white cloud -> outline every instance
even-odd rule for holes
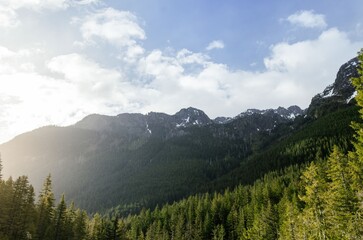
[[[13,51],[5,47],[1,46],[0,47],[0,74],[11,73],[21,72],[28,71],[35,68],[34,64],[33,63],[35,57],[39,54],[39,50],[37,49],[20,49],[17,51]]]
[[[28,9],[36,11],[40,11],[45,9],[50,10],[63,10],[68,8],[72,6],[83,5],[95,4],[100,2],[102,0],[0,0],[0,27],[9,28],[18,26],[20,23],[19,16],[17,13],[18,10],[23,9]]]
[[[106,9],[97,10],[96,13],[91,14],[82,19],[77,20],[81,23],[81,30],[83,38],[87,41],[92,41],[97,38],[103,40],[105,40],[111,43],[121,47],[132,46],[136,45],[137,40],[143,40],[146,38],[144,30],[138,25],[136,16],[129,12],[125,11],[121,11],[111,8],[104,8]]]
[[[82,5],[95,4],[99,3],[103,0],[74,0],[73,3],[74,4]]]
[[[356,55],[356,53],[362,45],[362,42],[351,42],[346,33],[340,31],[334,28],[331,28],[321,33],[321,35],[316,39],[303,41],[291,44],[285,43],[280,43],[271,47],[271,55],[263,60],[268,71],[273,72],[277,72],[292,79],[298,84],[303,87],[306,94],[313,95],[318,89],[322,89],[334,80],[337,71],[340,65]]]
[[[213,41],[210,43],[209,44],[206,48],[206,50],[211,51],[209,50],[218,49],[223,49],[225,46],[223,41],[219,40],[214,40],[216,41]]]
[[[56,10],[57,9],[65,9],[71,6],[78,5],[82,5],[95,4],[100,2],[102,0],[4,0],[0,1],[0,6],[15,10],[18,9],[22,8],[26,8],[35,10],[50,9]]]
[[[112,99],[119,89],[119,86],[122,80],[122,74],[115,70],[103,68],[91,60],[84,57],[84,56],[74,53],[74,54],[63,55],[52,58],[47,65],[50,70],[62,74],[65,80],[77,87],[79,93],[83,98],[87,98],[92,101],[95,100],[103,100]]]
[[[299,11],[289,16],[287,19],[290,23],[301,27],[310,28],[326,28],[327,24],[325,20],[325,16],[321,14],[315,14],[313,10],[306,11],[305,9],[304,11]]]
[[[11,0],[3,0],[2,2],[1,0],[1,5],[11,9],[29,8],[33,9],[52,8],[63,8],[67,7],[68,3],[67,5],[68,0],[41,0],[43,1],[35,0],[15,0],[17,1]]]
[[[356,55],[356,51],[362,46],[363,42],[351,42],[347,34],[336,29],[332,28],[321,33],[319,37],[313,40],[302,41],[290,44],[284,42],[271,46],[270,54],[264,59],[265,71],[255,72],[229,69],[227,65],[214,63],[207,55],[192,52],[184,49],[172,55],[158,50],[153,51],[140,60],[139,69],[149,80],[148,87],[153,89],[158,93],[158,98],[146,100],[143,111],[165,111],[171,113],[175,112],[180,108],[188,106],[194,106],[204,110],[213,117],[220,115],[235,116],[239,112],[251,107],[262,108],[285,106],[296,104],[302,107],[307,107],[312,97],[334,81],[338,69],[343,63]],[[198,71],[189,71],[190,65]]]
[[[10,28],[11,27],[16,27],[19,23],[16,12],[13,9],[5,8],[1,6],[0,7],[0,27]]]

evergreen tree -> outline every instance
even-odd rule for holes
[[[104,219],[102,218],[100,214],[96,213],[93,217],[93,219],[91,220],[89,228],[90,240],[101,240],[106,239],[106,234],[107,230],[104,223]],[[138,237],[134,238],[137,239],[137,238]]]
[[[334,150],[328,160],[327,165],[328,163],[327,175],[329,178],[327,196],[327,213],[329,217],[329,223],[331,227],[330,236],[331,238],[344,239],[349,239],[347,231],[348,223],[354,220],[354,216],[358,209],[358,200],[354,192],[351,187],[352,184],[350,174],[350,170],[348,164],[348,157],[340,152],[336,146]]]
[[[55,240],[66,239],[67,239],[65,226],[66,224],[66,212],[67,208],[64,197],[64,194],[63,194],[59,203],[55,211],[54,225],[55,229]]]
[[[51,175],[49,174],[46,179],[43,185],[42,191],[40,192],[39,199],[37,205],[38,216],[36,233],[36,237],[38,240],[49,239],[52,235],[53,237],[52,228],[52,220],[54,216],[54,195],[52,191],[52,184]]]
[[[87,232],[87,222],[88,218],[86,212],[79,209],[77,209],[75,213],[75,219],[73,229],[74,235],[74,239],[77,240],[82,240],[86,238]]]
[[[75,234],[74,229],[76,218],[76,211],[74,203],[75,202],[71,202],[70,206],[66,209],[64,224],[64,234],[62,235],[63,239],[76,239],[74,238]]]
[[[289,200],[286,191],[282,200],[281,200],[279,204],[281,207],[280,213],[281,219],[279,229],[279,239],[283,240],[284,239],[298,240],[299,222],[298,217],[299,213],[296,201],[296,197],[293,197],[292,201]]]
[[[326,201],[326,197],[325,193],[327,188],[327,185],[323,175],[323,172],[319,166],[313,162],[306,168],[307,169],[303,172],[302,177],[304,189],[304,194],[300,195],[300,199],[305,203],[305,207],[303,213],[303,222],[311,232],[305,234],[310,238],[323,240],[327,239],[327,230]]]

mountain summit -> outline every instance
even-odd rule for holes
[[[212,123],[212,121],[204,112],[200,110],[195,108],[190,107],[188,108],[184,108],[182,109],[174,115],[177,122],[177,127],[185,127],[193,125],[206,125]]]
[[[358,75],[359,61],[357,57],[350,60],[346,63],[341,66],[336,76],[334,83],[326,87],[324,91],[314,96],[308,109],[308,115],[316,118],[321,116],[330,111],[348,103],[354,98],[355,94],[355,90],[351,82],[351,78],[354,78],[360,76]]]

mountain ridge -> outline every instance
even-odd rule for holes
[[[154,112],[146,114],[134,113],[122,113],[116,116],[94,114],[87,116],[73,125],[66,127],[48,126],[22,134],[10,141],[0,145],[4,167],[4,175],[27,175],[38,189],[44,178],[51,172],[55,183],[54,189],[58,197],[63,192],[82,207],[91,211],[106,209],[119,204],[135,204],[139,206],[154,206],[158,204],[177,200],[192,193],[200,191],[217,189],[213,183],[227,187],[230,180],[242,178],[234,174],[243,174],[251,176],[250,182],[259,174],[251,174],[255,171],[265,171],[267,165],[276,168],[299,162],[302,155],[288,155],[286,147],[306,149],[308,156],[315,156],[319,150],[326,154],[332,144],[347,144],[335,141],[336,134],[345,134],[344,141],[350,137],[350,130],[343,129],[341,132],[331,133],[328,138],[301,133],[305,128],[315,134],[320,131],[323,135],[327,124],[325,119],[329,119],[331,125],[349,122],[353,120],[355,110],[350,109],[352,102],[346,102],[355,93],[344,89],[349,86],[349,73],[355,65],[351,63],[340,68],[336,82],[334,89],[345,91],[344,99],[333,94],[328,94],[315,98],[307,110],[303,110],[296,106],[265,110],[249,109],[232,118],[220,118],[211,119],[201,110],[192,107],[184,108],[172,115]],[[348,115],[344,110],[329,118],[324,116],[340,108],[350,108]],[[324,149],[313,148],[312,139],[320,139]],[[266,162],[265,156],[272,157],[277,161],[281,157],[283,164]],[[331,86],[326,92],[335,92]],[[294,141],[294,134],[301,134]],[[247,167],[255,170],[242,169]],[[323,123],[319,125],[320,118]],[[324,104],[320,104],[321,98]]]

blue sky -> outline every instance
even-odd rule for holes
[[[155,111],[173,114],[181,108],[192,106],[202,109],[212,118],[219,116],[234,116],[249,108],[275,108],[279,106],[287,107],[294,104],[307,108],[312,97],[333,82],[339,66],[356,55],[357,51],[363,47],[363,5],[360,0],[342,1],[338,0],[304,1],[280,0],[276,1],[208,0],[104,0],[2,0],[0,4],[0,109],[0,142],[4,142],[21,133],[45,125],[70,125],[92,113],[115,115],[124,112],[146,112]]]

